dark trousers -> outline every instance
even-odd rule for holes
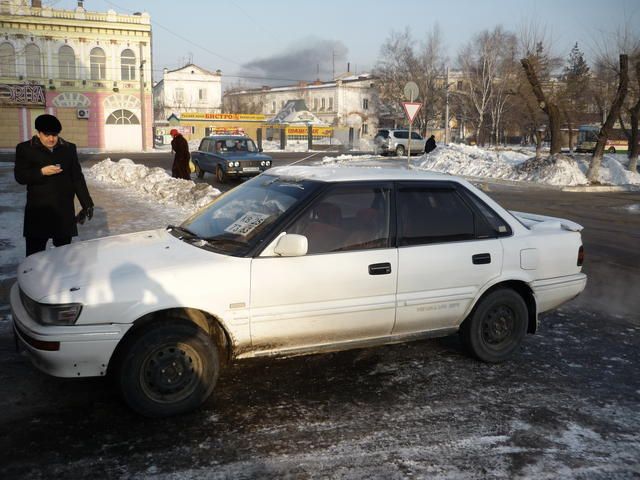
[[[26,256],[45,250],[48,238],[40,238],[26,237]],[[69,244],[71,243],[71,236],[67,237],[52,237],[54,247],[57,247]]]

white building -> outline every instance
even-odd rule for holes
[[[259,113],[272,117],[278,114],[290,100],[304,100],[310,112],[327,124],[337,128],[354,128],[359,137],[374,137],[378,126],[378,96],[375,88],[375,79],[371,74],[352,75],[348,74],[330,82],[300,83],[292,86],[274,87],[266,87],[236,91],[225,93],[223,102],[225,111],[236,113]]]
[[[157,122],[165,121],[173,114],[179,118],[182,112],[213,113],[220,113],[222,101],[222,75],[220,71],[211,72],[193,64],[189,64],[178,69],[170,71],[165,69],[163,73],[163,78],[153,87],[154,103],[154,117]]]

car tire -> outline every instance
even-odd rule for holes
[[[203,178],[205,173],[197,163],[195,165],[195,172],[197,176],[197,178],[201,179]]]
[[[498,289],[490,293],[481,299],[461,327],[461,334],[463,342],[470,353],[480,360],[489,363],[497,363],[507,360],[520,345],[526,334],[527,328],[528,312],[527,307],[522,297],[512,289]]]
[[[402,145],[398,145],[396,148],[395,152],[396,156],[404,156],[405,154],[405,147]]]
[[[131,409],[144,416],[151,417],[167,417],[191,411],[200,406],[211,394],[218,378],[220,367],[218,351],[211,338],[198,326],[185,320],[177,319],[168,319],[144,327],[126,342],[121,353],[115,378],[124,401]]]
[[[616,151],[615,147],[611,147],[608,149],[608,153],[613,154],[617,153],[616,152]]]
[[[219,183],[223,184],[227,182],[227,178],[226,174],[220,165],[219,164],[216,168],[215,175],[216,173],[216,179]]]

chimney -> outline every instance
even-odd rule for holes
[[[40,0],[32,0],[32,7],[35,8],[42,8],[42,1]]]
[[[350,62],[348,62],[347,65],[347,73],[351,72],[350,71]]]
[[[77,6],[80,8],[84,8],[83,5],[83,1],[85,0],[78,0],[77,2]]]

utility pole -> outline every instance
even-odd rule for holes
[[[140,56],[140,94],[141,116],[142,145],[142,150],[147,151],[146,126],[147,126],[146,117],[145,85],[144,74],[144,66],[146,61],[143,57],[143,42],[141,42],[139,46]]]
[[[445,73],[445,86],[446,90],[445,95],[445,135],[444,142],[446,146],[449,142],[449,86],[450,88],[449,81],[449,69],[447,65]]]

